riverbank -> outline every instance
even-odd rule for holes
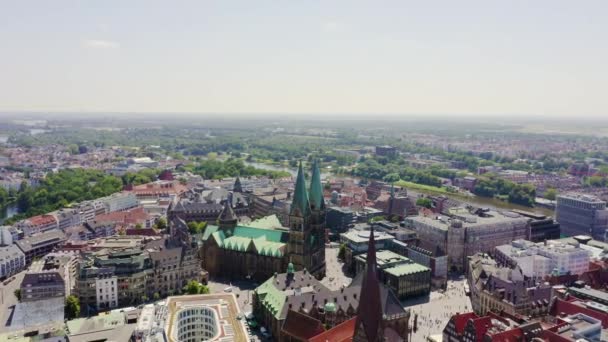
[[[516,209],[553,217],[555,212],[550,209],[542,207],[529,207],[507,202],[494,198],[481,197],[473,194],[467,194],[456,192],[451,192],[446,189],[427,185],[400,180],[394,185],[406,188],[410,194],[414,195],[418,194],[429,195],[442,195],[460,201],[481,207],[488,207],[497,209],[510,210]],[[257,168],[279,171],[285,171],[295,176],[297,172],[296,168],[282,167],[262,163],[245,161],[245,164],[253,166]],[[341,178],[342,176],[334,175],[328,172],[322,173],[322,179],[326,179],[329,177]],[[361,177],[350,176],[345,177],[361,181]]]

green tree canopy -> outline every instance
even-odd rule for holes
[[[65,311],[66,317],[70,318],[76,318],[80,316],[80,303],[78,297],[71,295],[66,298],[65,305]]]

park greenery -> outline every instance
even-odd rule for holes
[[[65,303],[65,314],[66,318],[70,319],[77,318],[80,316],[81,307],[80,306],[79,298],[73,295],[70,295],[66,298]]]
[[[189,232],[192,234],[202,234],[207,226],[207,222],[203,221],[199,222],[193,221],[191,221],[187,224]]]
[[[228,158],[227,160],[223,161],[215,159],[199,159],[197,163],[189,165],[183,166],[181,168],[199,175],[206,179],[217,179],[240,176],[242,177],[257,176],[267,176],[273,178],[285,177],[290,175],[288,172],[259,169],[246,164],[241,158]]]
[[[187,284],[183,289],[184,293],[189,295],[204,294],[209,294],[210,292],[209,287],[198,282],[198,281],[194,280],[190,280]]]
[[[511,157],[492,152],[478,152],[464,151],[454,147],[441,148],[409,141],[403,135],[398,123],[394,128],[378,123],[380,130],[374,124],[353,122],[346,128],[343,123],[325,123],[323,128],[302,123],[298,129],[289,129],[290,124],[286,123],[277,131],[266,123],[234,122],[230,126],[208,123],[206,127],[188,124],[138,126],[130,125],[117,129],[103,130],[81,127],[53,129],[46,133],[33,135],[18,132],[11,135],[10,142],[25,146],[63,144],[70,153],[79,154],[101,147],[119,146],[128,152],[126,157],[166,155],[186,161],[177,170],[188,170],[209,180],[230,177],[266,176],[274,178],[289,176],[286,172],[257,169],[246,162],[253,162],[296,167],[299,160],[309,161],[316,159],[339,175],[352,175],[368,180],[380,180],[421,191],[442,194],[454,193],[456,189],[445,184],[470,172],[476,173],[481,166],[498,166],[507,169],[539,173],[557,172],[564,173],[573,162],[581,162],[588,158],[595,158],[604,174],[584,178],[583,185],[590,187],[604,187],[608,185],[608,151],[579,151],[559,154],[550,151],[540,156],[522,151]],[[423,123],[408,123],[406,128],[411,132],[468,139],[471,135],[480,141],[526,137],[547,143],[567,139],[574,141],[596,139],[588,137],[541,135],[513,131],[513,127],[497,127],[487,124],[463,125],[456,123],[439,127]],[[536,193],[533,187],[501,180],[497,175],[478,175],[479,183],[472,192],[478,196],[491,197],[532,207]],[[385,144],[393,145],[403,154],[392,157],[368,157],[365,152],[359,161],[350,151],[363,151],[366,147]],[[154,170],[150,173],[128,174],[122,177],[122,184],[142,184],[155,178]],[[413,167],[405,157],[414,155],[421,160],[442,160],[444,164],[419,169]],[[0,190],[0,205],[18,200],[17,194]],[[542,195],[553,199],[556,192],[549,190]]]
[[[126,185],[125,181],[136,180],[135,184],[155,180],[156,170],[144,170],[141,174],[125,175],[122,179],[105,173],[101,170],[85,169],[65,169],[54,173],[50,173],[35,187],[29,186],[25,181],[14,195],[19,213],[6,221],[9,223],[33,216],[43,214],[66,207],[79,202],[106,196],[119,191]]]

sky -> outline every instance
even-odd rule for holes
[[[608,117],[608,66],[607,21],[608,1],[515,0],[511,1],[405,1],[310,0],[300,1],[231,0],[213,1],[128,1],[0,0],[0,111],[141,112],[242,113],[307,113],[339,117],[362,113],[402,116],[413,113],[420,115],[456,115],[463,114],[503,116]]]

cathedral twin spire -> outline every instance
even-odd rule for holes
[[[310,190],[307,192],[305,182],[304,173],[301,161],[299,164],[295,187],[294,195],[290,210],[290,215],[306,217],[311,211],[325,208],[325,205],[323,197],[323,188],[322,188],[320,172],[317,161],[315,160],[312,167],[312,175],[311,179]]]

